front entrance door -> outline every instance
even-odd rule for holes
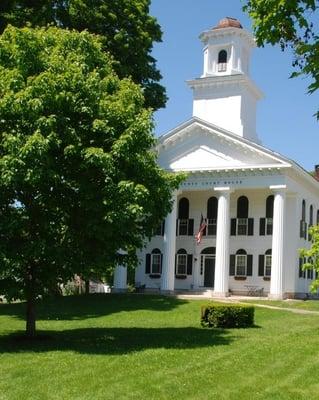
[[[215,267],[215,255],[204,255],[204,287],[214,287]]]

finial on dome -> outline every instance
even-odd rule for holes
[[[217,25],[213,28],[214,30],[217,29],[230,28],[228,27],[243,29],[242,25],[241,25],[240,21],[235,18],[230,17],[226,17],[222,19],[221,19]]]

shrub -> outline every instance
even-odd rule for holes
[[[254,307],[251,306],[235,305],[215,304],[213,305],[208,305],[202,306],[201,311],[201,324],[203,327],[218,328],[241,328],[250,327],[254,325]]]

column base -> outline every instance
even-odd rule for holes
[[[112,291],[112,293],[125,293],[127,292],[127,288],[113,288]]]
[[[230,295],[230,293],[228,292],[217,292],[213,291],[212,296],[212,297],[225,298],[229,297]]]
[[[268,299],[271,300],[284,300],[285,298],[284,294],[270,294],[269,292],[268,297]]]
[[[160,294],[170,296],[170,295],[174,295],[175,294],[174,290],[170,290],[162,289],[164,290],[160,289]]]

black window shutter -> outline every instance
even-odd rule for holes
[[[304,239],[307,240],[307,232],[308,230],[307,223],[303,224],[305,225],[304,234]]]
[[[176,221],[176,236],[178,236],[178,218]]]
[[[188,222],[188,236],[193,236],[194,232],[194,219],[189,219]]]
[[[236,235],[236,218],[232,218],[231,221],[231,235],[234,235],[232,236]]]
[[[187,275],[192,275],[192,268],[193,260],[193,256],[192,254],[188,254],[187,257]]]
[[[253,218],[249,218],[248,221],[248,234],[249,236],[253,236],[254,232],[254,220]]]
[[[260,218],[259,234],[261,235],[265,235],[266,219],[264,218]]]
[[[151,254],[147,253],[149,254],[146,254],[145,272],[145,274],[150,274],[151,260]]]
[[[303,226],[303,222],[304,221],[300,220],[300,238],[303,238],[304,236]]]
[[[300,256],[299,261],[299,278],[302,278],[303,276],[303,272],[302,268],[303,264],[303,260]]]
[[[165,230],[165,218],[162,223],[162,230],[161,235],[164,236]]]
[[[264,255],[259,255],[259,263],[258,272],[258,276],[264,276]]]
[[[233,255],[230,255],[230,267],[229,274],[230,276],[234,276],[235,274],[235,255],[231,254]]]
[[[160,257],[160,274],[162,274],[162,270],[163,258],[163,254],[161,254]]]
[[[252,276],[253,264],[253,255],[247,255],[247,276]]]

